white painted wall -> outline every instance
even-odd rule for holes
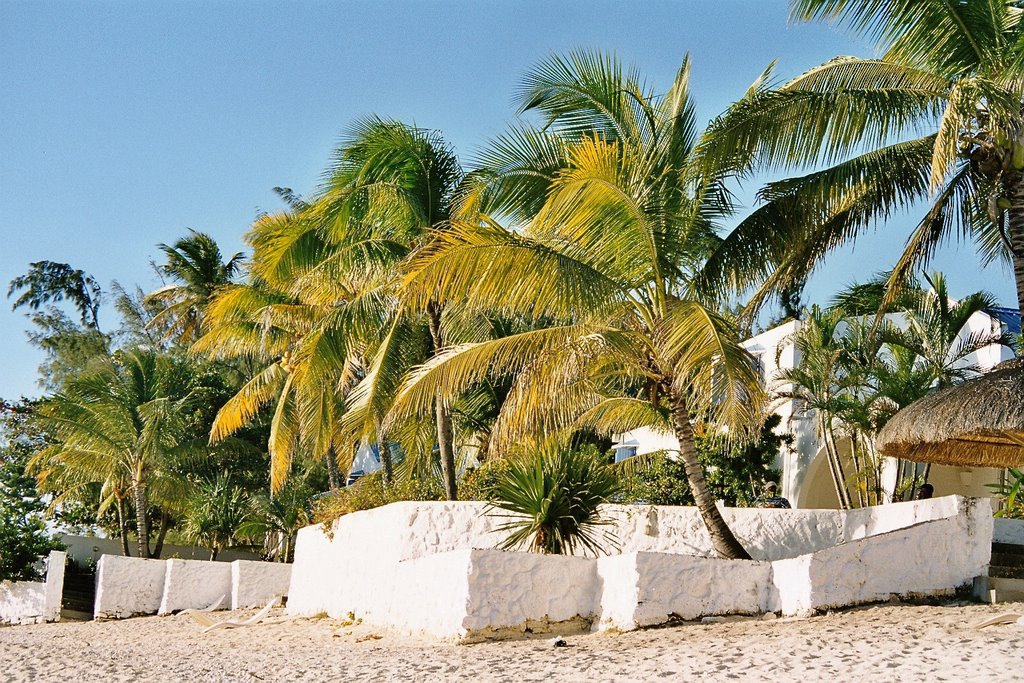
[[[288,595],[292,565],[284,563],[260,562],[244,560],[237,560],[231,563],[231,585],[230,606],[232,610],[263,606],[272,598]]]
[[[502,537],[492,529],[501,521],[483,514],[485,505],[474,503],[399,503],[342,517],[333,524],[331,536],[319,525],[299,531],[288,605],[289,614],[308,615],[325,612],[336,618],[351,614],[378,626],[460,641],[497,637],[579,618],[595,620],[601,627],[625,629],[705,615],[785,610],[786,614],[888,598],[890,593],[945,593],[984,572],[992,536],[992,522],[987,505],[974,500],[950,497],[852,511],[725,509],[726,519],[757,561],[738,562],[714,559],[709,538],[694,508],[606,506],[621,545],[619,554],[600,558],[549,556],[492,550]]]
[[[63,551],[51,551],[46,560],[46,576],[44,580],[36,582],[24,581],[13,582],[7,581],[0,582],[0,624],[21,624],[59,621],[60,617],[62,592],[66,555]]]
[[[60,539],[61,543],[66,546],[67,555],[76,563],[97,562],[102,555],[122,555],[122,546],[119,539],[65,534]],[[169,544],[164,546],[161,559],[176,558],[198,560],[209,560],[209,549],[192,546],[184,546]],[[218,553],[217,562],[229,562],[239,559],[258,560],[259,556],[255,553],[242,550],[227,549]],[[138,547],[134,544],[130,544],[131,553],[136,553]]]
[[[158,613],[162,615],[170,614],[185,609],[205,609],[220,600],[221,609],[226,609],[230,605],[232,593],[232,566],[226,563],[212,561],[172,559],[166,561],[166,568],[162,595]]]
[[[102,555],[97,566],[97,587],[94,610],[94,618],[124,618],[141,615],[154,614],[159,610],[162,598],[166,571],[166,561],[113,555]]]

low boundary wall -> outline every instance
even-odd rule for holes
[[[60,617],[66,554],[62,551],[51,551],[45,560],[46,572],[44,581],[0,581],[0,624],[21,624],[59,621]]]
[[[851,511],[728,510],[726,515],[757,561],[731,561],[703,556],[710,543],[694,509],[608,506],[622,545],[620,554],[599,558],[537,555],[475,547],[500,540],[478,503],[402,503],[346,516],[334,523],[331,536],[318,526],[300,530],[288,604],[289,614],[310,615],[324,611],[337,618],[351,613],[375,625],[457,641],[508,636],[527,629],[537,633],[555,624],[561,632],[573,624],[623,630],[716,614],[779,612],[789,615],[886,599],[893,595],[948,594],[986,570],[992,537],[992,520],[989,506],[970,499],[951,497]]]

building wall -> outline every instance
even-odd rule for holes
[[[782,471],[781,492],[796,508],[833,509],[839,505],[823,448],[817,432],[817,417],[813,411],[804,410],[796,401],[779,398],[772,402],[772,410],[781,417],[779,431],[791,434],[795,438],[792,447],[783,447],[776,460],[776,467]],[[799,329],[800,321],[791,321],[765,331],[743,342],[743,346],[754,356],[770,393],[775,396],[793,390],[792,385],[781,383],[778,378],[780,371],[797,367],[800,358],[789,338]],[[929,480],[935,487],[935,495],[957,495],[981,497],[993,497],[993,492],[985,485],[999,482],[1002,471],[993,469],[933,466]],[[678,451],[678,443],[673,436],[645,428],[618,435],[616,443],[635,447],[638,454],[659,450]],[[964,359],[963,364],[973,364],[985,371],[1012,357],[1012,351],[1006,347],[990,346]],[[992,332],[998,330],[998,321],[984,313],[975,313],[959,335],[963,340],[972,334]],[[849,442],[839,444],[842,457],[849,458]],[[902,324],[902,315],[894,314],[886,318],[898,326]],[[890,466],[889,490],[895,483],[895,468]]]

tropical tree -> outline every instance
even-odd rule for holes
[[[29,264],[29,270],[26,274],[13,279],[10,283],[7,294],[9,298],[17,292],[22,291],[12,306],[13,310],[26,305],[32,310],[39,310],[43,305],[53,302],[68,301],[79,311],[82,324],[93,329],[98,329],[98,313],[102,298],[102,289],[95,279],[81,270],[75,269],[68,264],[49,261],[40,261]]]
[[[183,490],[183,481],[171,474],[165,465],[172,451],[184,444],[190,396],[189,367],[153,351],[139,349],[115,353],[102,369],[70,380],[64,389],[46,400],[38,413],[52,430],[56,444],[36,454],[34,465],[44,476],[53,467],[74,470],[79,478],[99,483],[110,490],[123,486],[129,491],[134,505],[139,557],[158,556],[170,521],[168,510]],[[154,517],[159,519],[155,549],[150,543]]]
[[[1024,98],[1024,24],[1018,2],[1011,0],[966,0],[955,2],[890,2],[882,0],[792,0],[792,17],[798,20],[827,20],[842,24],[875,40],[882,56],[875,58],[838,57],[778,86],[767,71],[744,97],[715,122],[701,152],[712,166],[726,156],[743,163],[748,171],[825,165],[829,167],[768,185],[758,193],[764,204],[736,227],[702,276],[702,284],[712,290],[761,286],[752,300],[753,308],[769,295],[801,283],[828,252],[859,237],[914,202],[928,204],[925,214],[911,234],[890,278],[890,299],[913,271],[927,264],[939,245],[955,236],[974,239],[984,265],[1001,260],[1012,264],[1020,308],[1024,309]]]
[[[718,552],[727,557],[749,557],[728,527],[709,492],[694,446],[693,418],[728,427],[735,437],[760,424],[761,390],[752,360],[737,342],[731,322],[690,294],[691,277],[716,243],[715,222],[731,209],[723,184],[728,168],[712,174],[697,167],[695,118],[689,92],[689,61],[683,64],[671,89],[663,98],[641,88],[639,77],[610,56],[575,53],[545,61],[527,75],[520,98],[523,110],[535,110],[545,118],[545,130],[518,128],[496,142],[455,220],[415,257],[404,285],[404,302],[421,311],[437,300],[463,311],[481,311],[545,323],[538,327],[492,340],[458,344],[431,359],[406,378],[389,419],[426,414],[439,398],[446,402],[483,378],[515,377],[492,434],[492,447],[539,434],[555,434],[586,427],[615,433],[660,420],[660,409],[669,413],[692,492]],[[525,222],[521,229],[506,229],[491,216],[499,213]]]
[[[207,234],[190,229],[188,235],[179,239],[172,245],[163,244],[157,245],[166,256],[166,263],[158,267],[159,273],[172,282],[147,295],[145,302],[160,305],[162,309],[150,320],[149,327],[166,328],[166,333],[174,336],[181,344],[190,344],[204,332],[204,310],[217,289],[230,284],[238,273],[243,262],[243,254],[237,252],[225,261],[215,240]]]
[[[244,489],[234,483],[226,473],[222,473],[216,477],[203,481],[197,486],[184,507],[182,531],[185,538],[210,550],[210,561],[215,560],[220,551],[230,546],[245,522],[249,512],[249,500]]]

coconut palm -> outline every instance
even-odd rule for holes
[[[522,107],[540,112],[548,120],[545,132],[521,127],[497,141],[455,221],[413,260],[404,287],[406,305],[421,310],[436,300],[463,310],[522,317],[545,325],[496,339],[456,345],[428,361],[405,380],[390,418],[427,413],[438,396],[448,402],[478,380],[497,377],[515,377],[492,436],[500,448],[538,434],[556,434],[586,426],[612,433],[670,419],[692,491],[718,552],[727,557],[750,557],[729,529],[708,490],[693,442],[694,418],[728,427],[734,437],[758,422],[762,396],[752,360],[739,345],[730,321],[689,294],[690,277],[716,242],[713,222],[729,211],[728,198],[721,185],[724,174],[702,174],[693,162],[696,131],[688,84],[689,63],[685,61],[670,91],[661,99],[640,87],[638,76],[610,56],[578,53],[544,62],[525,78]],[[529,221],[520,231],[502,227],[487,211]]]
[[[162,309],[153,317],[148,326],[157,329],[165,329],[182,344],[189,344],[202,334],[204,309],[217,289],[231,283],[240,270],[243,260],[242,253],[236,253],[225,261],[215,240],[207,234],[189,229],[189,235],[179,239],[173,245],[159,244],[167,259],[166,263],[159,267],[160,274],[170,279],[171,283],[149,294],[144,303],[162,305]]]
[[[767,185],[758,195],[764,204],[738,225],[705,272],[701,282],[712,290],[761,285],[753,304],[803,281],[828,252],[861,236],[912,202],[928,203],[924,216],[911,233],[890,278],[890,297],[910,274],[927,263],[939,245],[956,236],[975,240],[984,265],[1003,259],[1013,265],[1020,307],[1024,310],[1024,53],[1021,48],[1024,29],[1019,3],[1011,0],[967,0],[956,2],[890,2],[882,0],[792,0],[792,16],[798,20],[827,20],[846,25],[878,41],[880,58],[837,57],[777,87],[767,71],[743,98],[716,121],[702,151],[710,165],[730,156],[746,165],[748,171],[833,164],[827,168]]]
[[[49,398],[40,411],[40,415],[52,428],[56,444],[41,455],[40,468],[46,469],[46,463],[58,463],[108,487],[115,487],[126,481],[135,509],[139,557],[156,556],[169,523],[167,507],[182,492],[182,482],[166,465],[174,450],[185,442],[187,434],[187,415],[190,399],[188,366],[149,350],[138,349],[119,353],[108,359],[102,370],[73,378],[62,391]],[[157,505],[163,506],[156,513],[160,520],[156,550],[150,550],[151,518]]]

